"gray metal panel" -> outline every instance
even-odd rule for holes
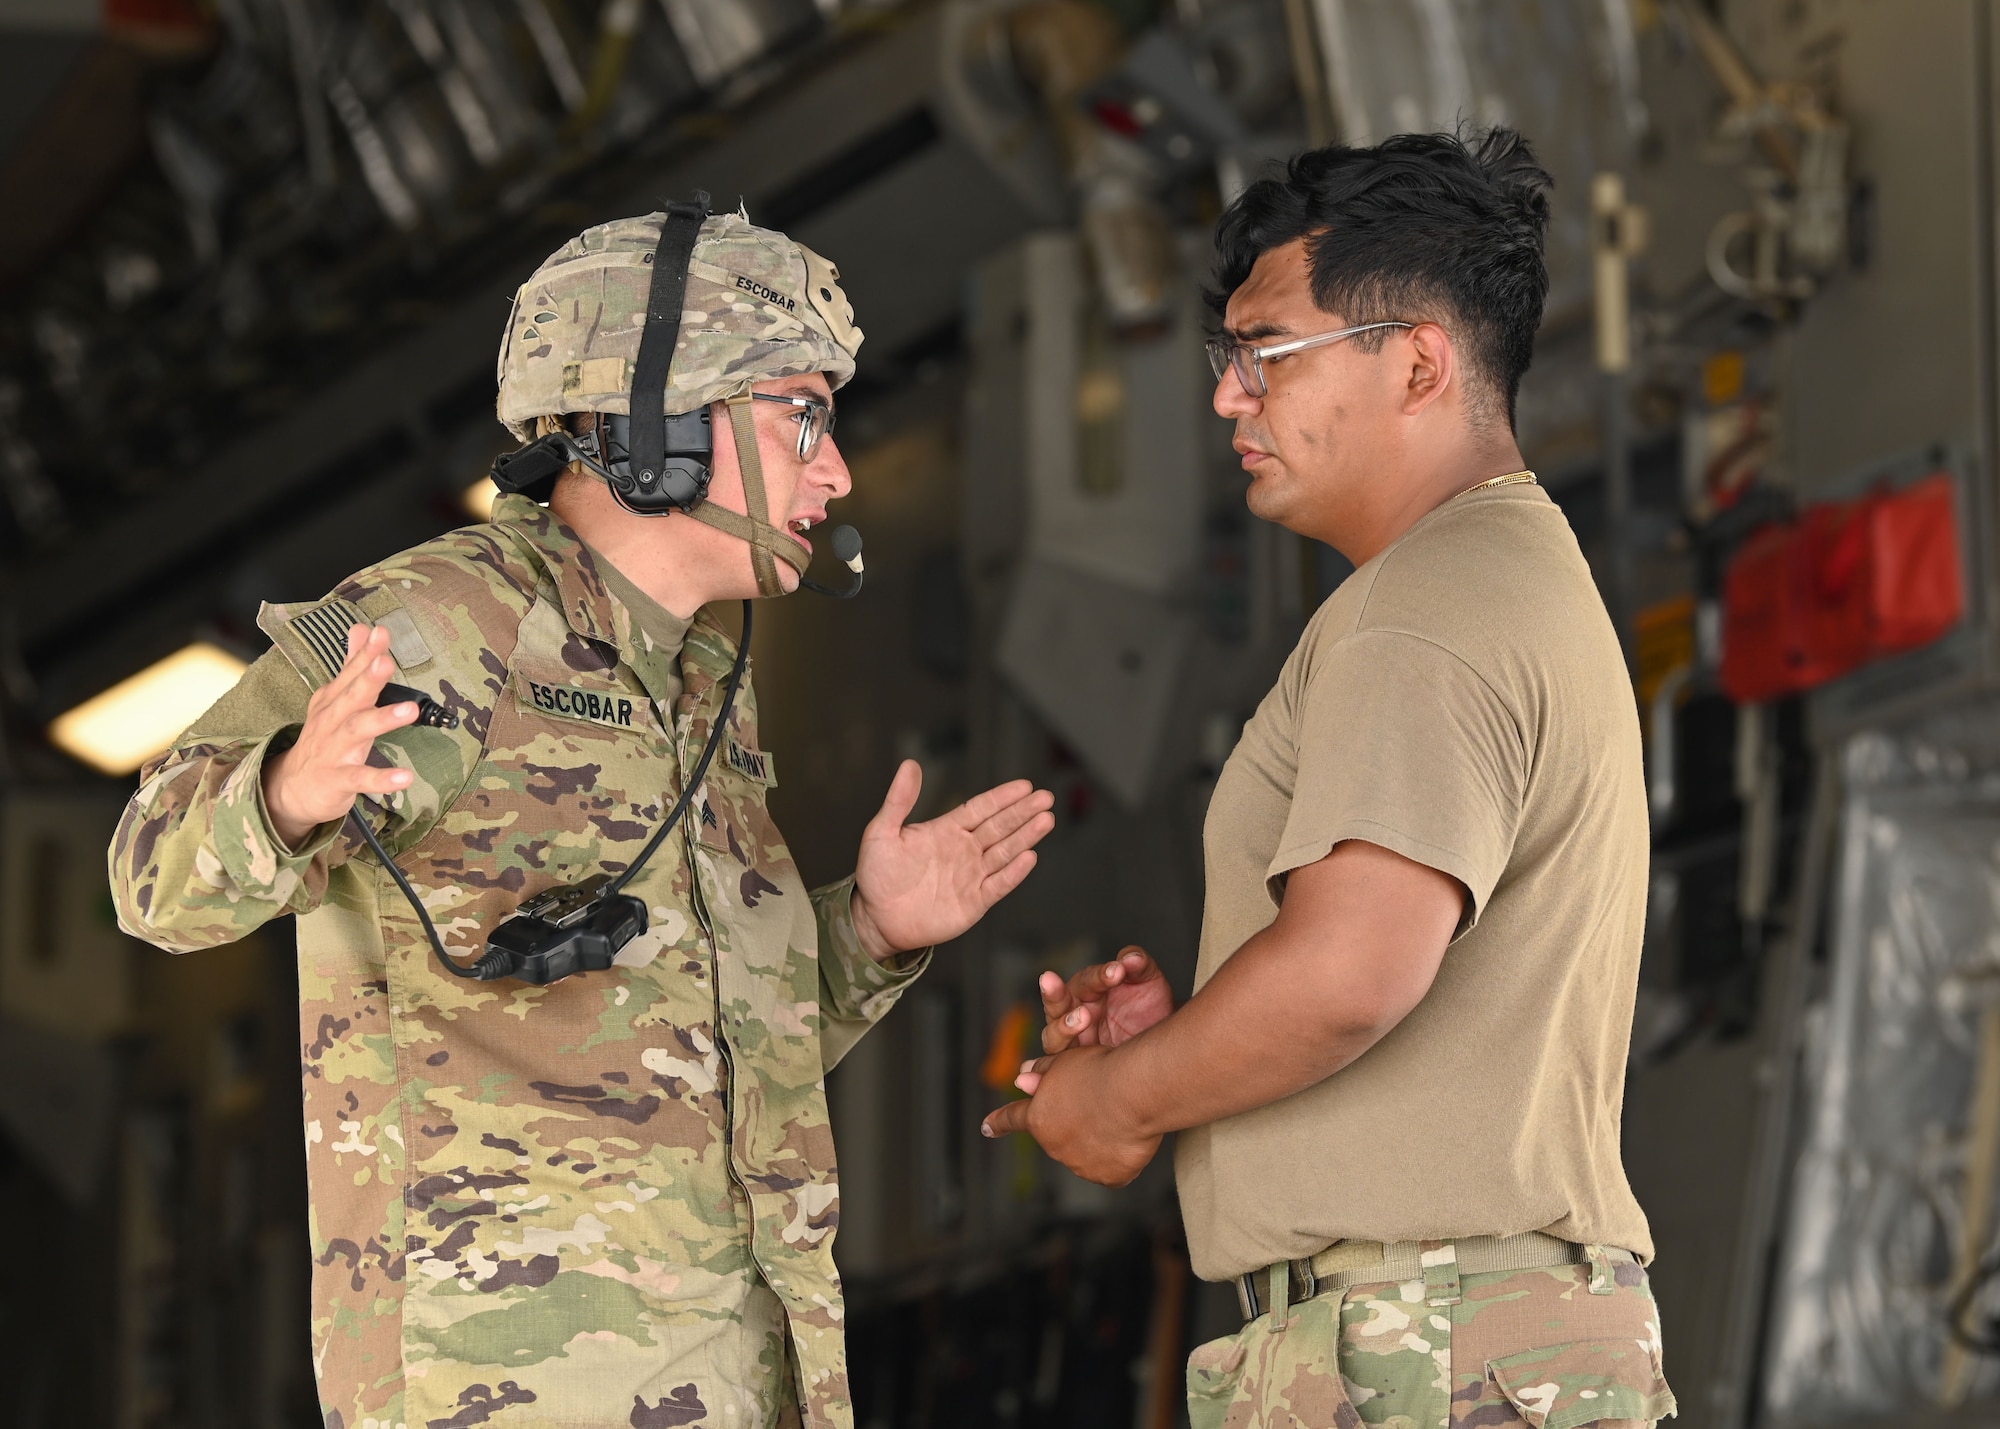
[[[1177,294],[1170,328],[1152,339],[1109,341],[1089,377],[1116,385],[1111,482],[1103,489],[1086,489],[1081,410],[1087,370],[1084,333],[1092,298],[1083,245],[1071,234],[1042,232],[1023,244],[1026,279],[1026,478],[1029,495],[1028,551],[1034,556],[1163,597],[1183,584],[1196,563],[1202,477],[1197,433],[1210,383],[1200,355],[1201,315],[1192,285]]]
[[[1160,754],[1172,701],[1183,688],[1178,676],[1193,635],[1192,622],[1161,599],[1045,561],[1030,559],[1021,566],[995,660],[1041,715],[1129,810],[1144,805]]]
[[[962,464],[961,540],[966,570],[985,599],[995,605],[1004,597],[1004,576],[1025,541],[1028,499],[1025,479],[1028,377],[1026,351],[1029,330],[1024,245],[1016,245],[984,261],[972,275],[967,318],[967,342],[971,363],[965,416],[966,434]]]
[[[1916,447],[1944,443],[1980,446],[1981,409],[1978,294],[1984,287],[1977,204],[1986,182],[1979,171],[1975,95],[1979,55],[1970,0],[1910,7],[1851,2],[1813,6],[1812,20],[1782,32],[1793,54],[1776,74],[1837,66],[1838,103],[1856,129],[1855,169],[1875,186],[1873,260],[1866,272],[1843,274],[1807,304],[1791,342],[1787,391],[1788,463],[1803,495],[1811,497],[1840,474]]]
[[[1782,1424],[1890,1411],[1937,1395],[1950,1336],[1945,1321],[1954,1281],[1947,1273],[1979,1219],[1966,1203],[1972,1174],[1968,1161],[1991,944],[2000,928],[1990,892],[1992,853],[2000,828],[2000,782],[1993,779],[1992,707],[1972,703],[1943,722],[1857,737],[1841,752],[1846,780],[1838,869],[1831,899],[1828,974],[1803,1085],[1802,1133],[1773,1291],[1763,1379],[1766,1415]],[[2000,1386],[2000,1369],[1987,1359],[1974,1382],[1987,1395]],[[1953,723],[1977,731],[1970,740],[1954,737]]]
[[[896,351],[958,315],[964,306],[970,264],[1027,231],[1033,217],[961,140],[947,134],[921,155],[889,172],[878,181],[796,227],[796,237],[835,261],[866,337],[860,362],[863,373],[871,360]]]

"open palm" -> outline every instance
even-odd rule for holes
[[[856,866],[855,924],[866,948],[878,958],[947,941],[967,931],[998,901],[1019,886],[1036,864],[1034,846],[1054,827],[1053,796],[1022,779],[991,788],[933,820],[915,824],[905,822],[922,788],[922,766],[906,759],[893,778],[882,807],[864,830]]]

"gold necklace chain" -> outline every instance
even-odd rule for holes
[[[1488,479],[1470,486],[1456,495],[1461,496],[1487,489],[1522,483],[1537,484],[1537,474],[1531,470],[1523,470]]]

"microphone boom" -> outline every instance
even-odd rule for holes
[[[864,580],[862,552],[862,538],[853,526],[844,524],[833,528],[830,534],[830,541],[834,554],[854,575],[851,583],[845,590],[836,590],[810,579],[802,579],[801,588],[835,599],[850,599],[860,592]]]

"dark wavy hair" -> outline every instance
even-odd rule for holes
[[[1544,254],[1552,180],[1518,131],[1497,128],[1449,134],[1404,134],[1367,148],[1333,145],[1295,155],[1282,174],[1251,183],[1217,223],[1215,283],[1208,300],[1219,313],[1263,253],[1305,238],[1314,299],[1321,309],[1350,324],[1392,320],[1437,321],[1451,333],[1468,370],[1468,406],[1476,420],[1503,410],[1511,430],[1520,380],[1528,369],[1549,286]],[[1354,339],[1379,352],[1382,333]]]

